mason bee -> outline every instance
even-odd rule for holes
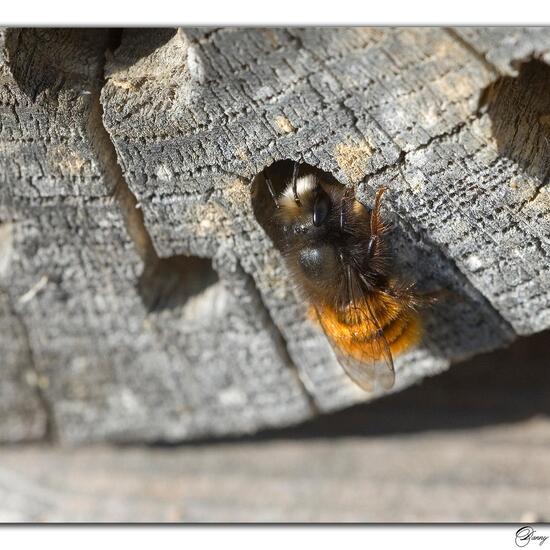
[[[276,207],[274,211],[274,224],[277,228],[274,238],[298,287],[309,303],[312,317],[317,319],[345,372],[359,386],[368,392],[380,384],[386,390],[393,386],[395,378],[393,357],[417,343],[421,336],[421,322],[417,307],[431,299],[418,295],[411,284],[406,284],[393,274],[387,239],[389,224],[382,219],[380,211],[382,198],[387,188],[380,188],[376,193],[372,211],[356,200],[353,190],[343,186],[328,174],[307,165],[292,163],[291,176],[283,183],[282,192],[276,193],[268,168],[263,170],[263,178]]]

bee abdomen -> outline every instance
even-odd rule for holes
[[[404,312],[387,326],[383,330],[384,335],[390,347],[392,354],[396,355],[403,352],[410,347],[415,344],[420,340],[421,332],[421,326],[420,319],[417,313],[411,310]]]
[[[349,344],[371,346],[372,342],[384,337],[388,344],[393,355],[401,353],[419,341],[421,334],[421,323],[418,315],[414,310],[400,308],[394,315],[386,317],[385,324],[377,325],[368,319],[348,325],[348,336]]]

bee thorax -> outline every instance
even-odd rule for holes
[[[319,281],[327,280],[334,277],[334,271],[337,263],[335,249],[329,245],[322,245],[320,246],[310,246],[302,248],[298,254],[298,262],[305,276],[309,279]]]

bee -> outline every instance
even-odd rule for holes
[[[390,225],[382,219],[380,211],[385,188],[380,188],[376,193],[372,211],[356,200],[353,189],[346,188],[330,175],[307,165],[293,163],[292,174],[280,193],[276,192],[267,169],[262,172],[266,186],[275,204],[274,221],[278,230],[276,242],[298,287],[310,305],[310,314],[321,326],[345,372],[361,388],[369,392],[380,385],[387,390],[394,385],[395,377],[393,357],[417,343],[421,337],[421,322],[417,307],[427,300],[415,292],[413,285],[405,283],[393,274],[391,257],[388,248],[387,238]]]

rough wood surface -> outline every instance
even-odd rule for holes
[[[8,408],[1,407],[0,439],[11,440],[49,436],[65,441],[114,440],[175,440],[217,434],[250,432],[267,426],[281,426],[378,395],[365,395],[347,380],[318,329],[311,323],[276,250],[255,215],[250,182],[263,167],[279,159],[301,160],[331,172],[369,205],[373,190],[383,184],[390,188],[384,212],[396,225],[391,239],[401,270],[423,289],[450,288],[462,299],[444,302],[426,315],[427,336],[420,347],[397,359],[397,390],[445,369],[453,361],[510,343],[516,337],[550,327],[548,115],[550,31],[546,29],[333,28],[233,29],[9,30],[1,34],[0,190],[2,322],[16,328],[0,335],[3,348],[2,375],[20,394]]]

